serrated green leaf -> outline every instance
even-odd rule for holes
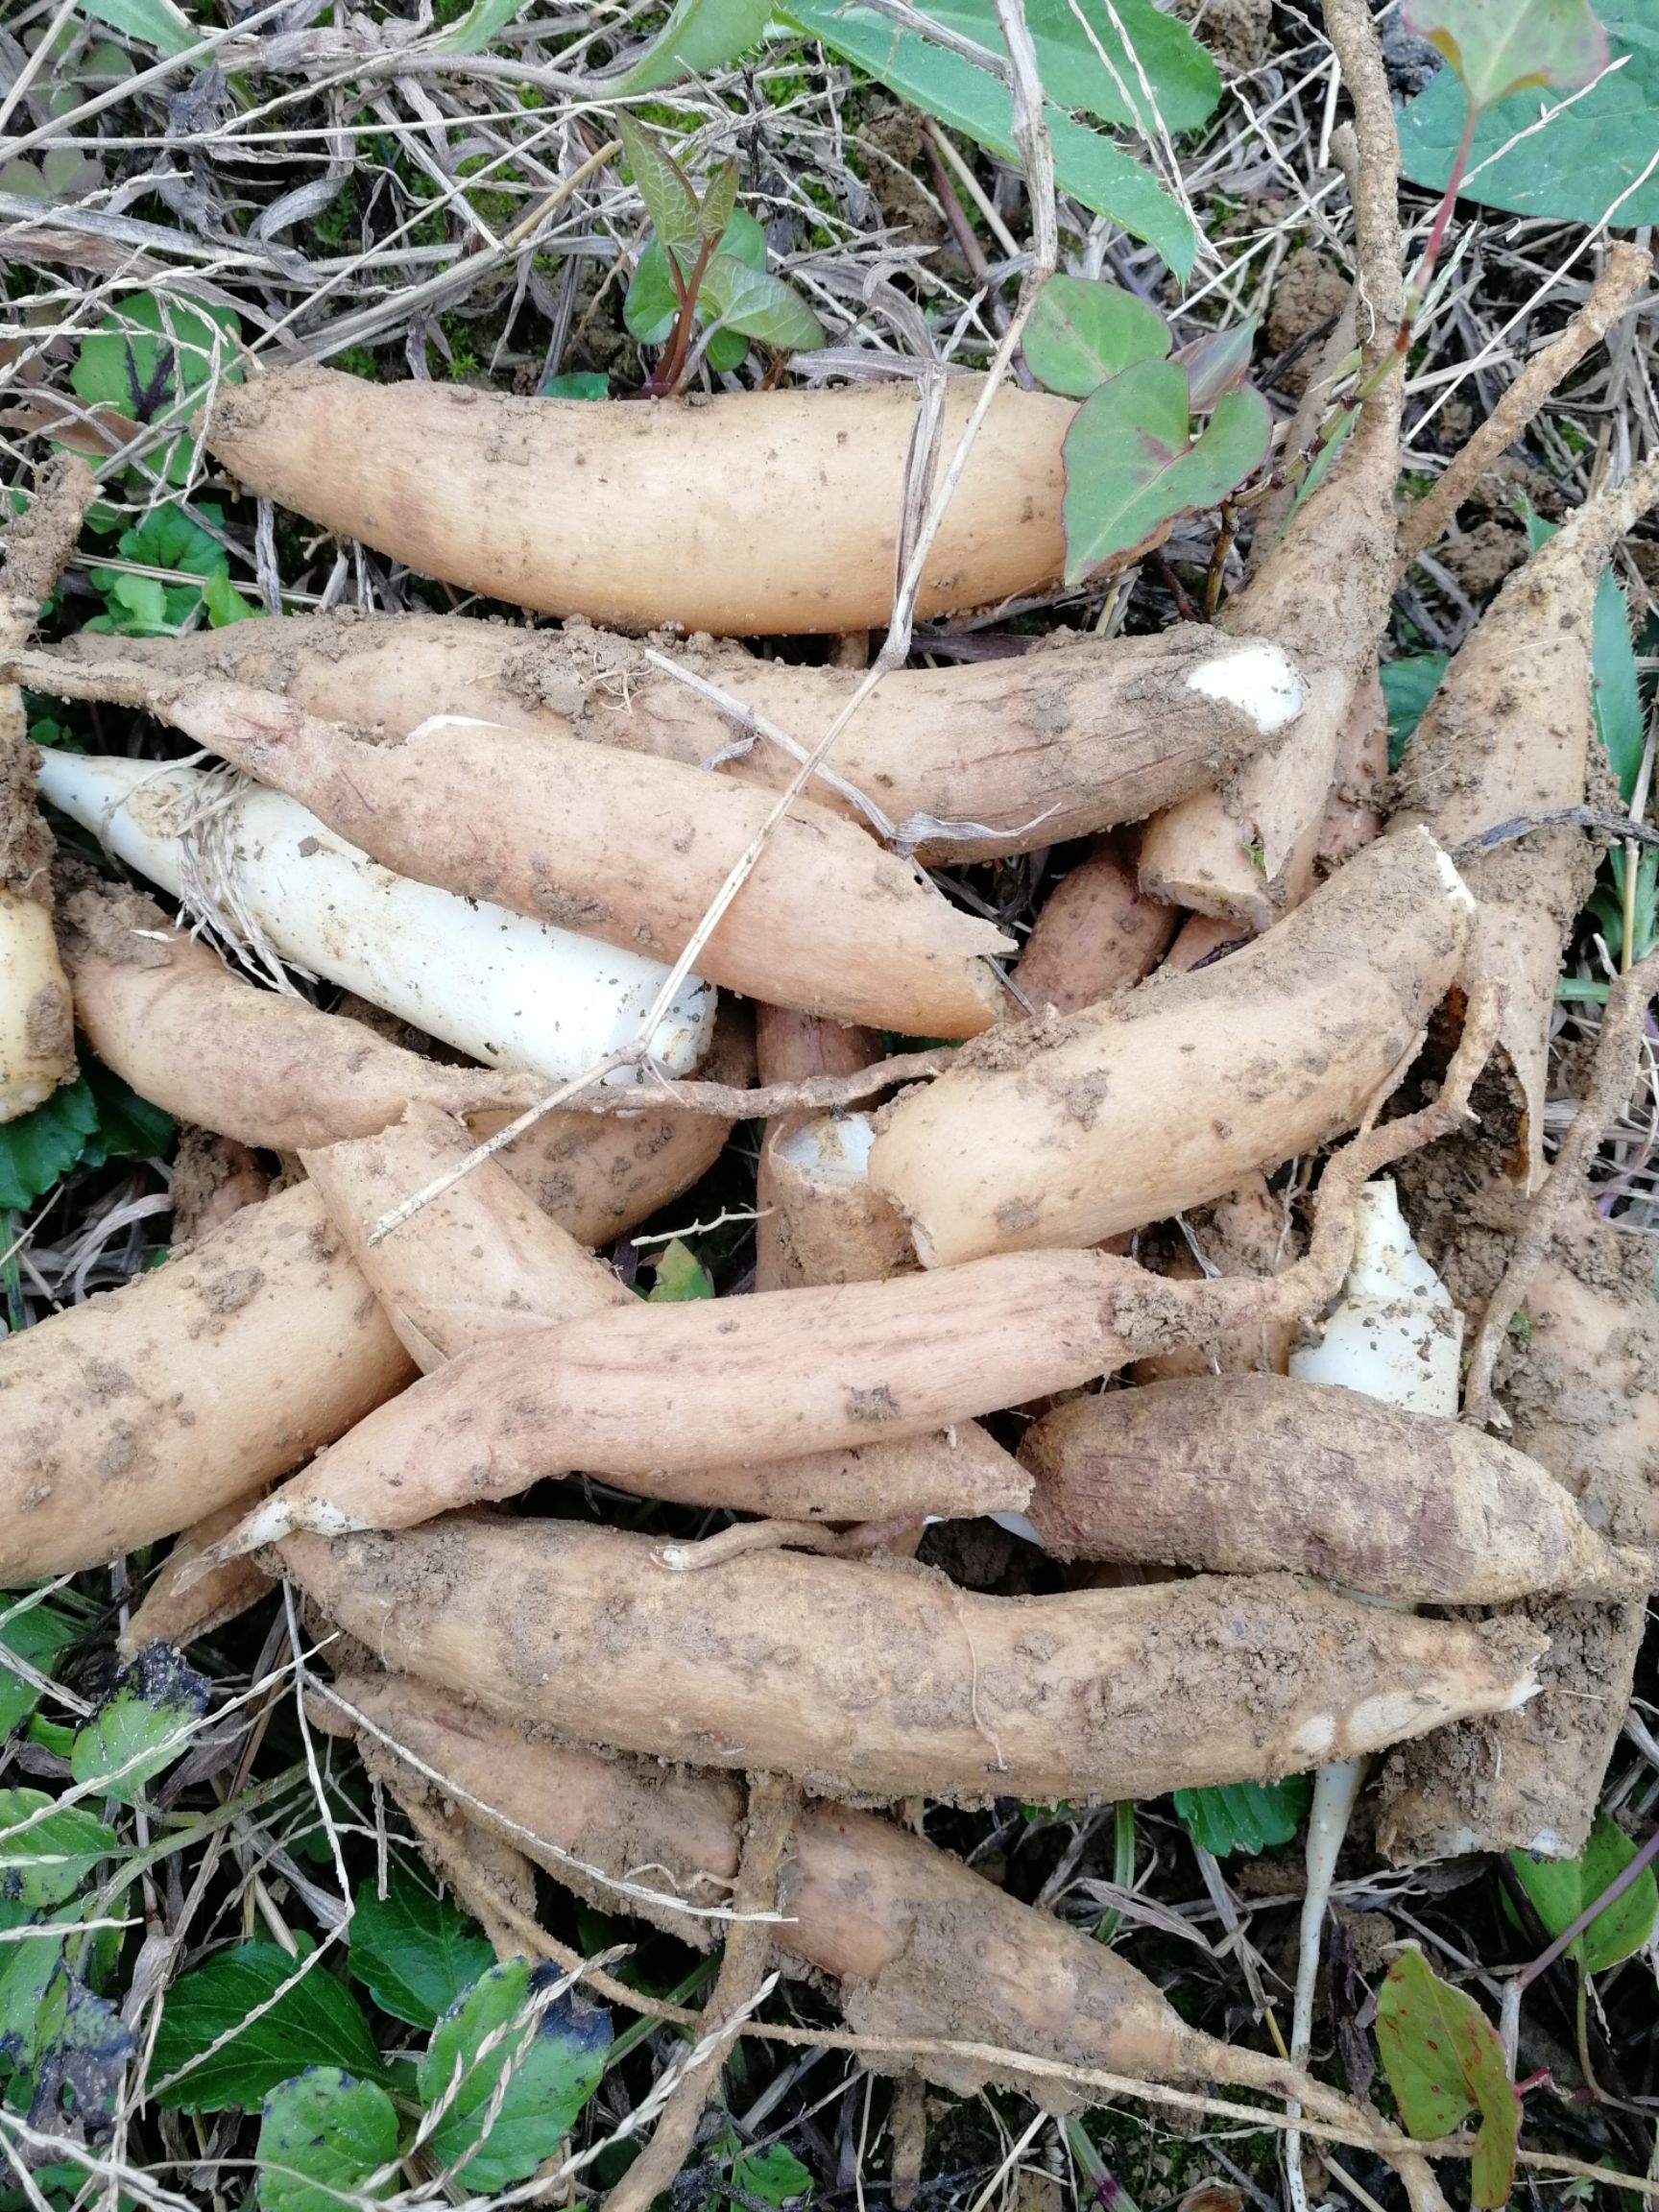
[[[1406,2128],[1412,2136],[1432,2140],[1451,2132],[1471,2109],[1479,2108],[1481,2118],[1471,2171],[1471,2200],[1479,2212],[1496,2212],[1509,2198],[1521,2115],[1520,2100],[1506,2075],[1502,2039],[1474,2000],[1437,1980],[1419,1951],[1407,1949],[1394,1960],[1379,1993],[1376,2030],[1379,2049]]]
[[[155,48],[166,58],[176,57],[200,42],[203,33],[169,0],[79,0],[82,14]]]
[[[554,377],[541,387],[541,396],[584,401],[603,400],[609,397],[610,379],[605,373],[570,372]]]
[[[78,1783],[103,1783],[105,1793],[120,1803],[134,1804],[148,1782],[182,1754],[208,1701],[210,1684],[167,1646],[153,1643],[122,1673],[91,1718],[77,1732],[70,1757],[72,1775]]]
[[[474,0],[464,16],[449,30],[439,35],[432,42],[435,49],[462,54],[474,54],[482,51],[497,33],[515,20],[527,4],[529,0]]]
[[[657,241],[675,254],[683,270],[690,268],[702,245],[697,196],[679,163],[656,136],[625,112],[617,113],[616,125],[632,174],[653,226]]]
[[[1084,398],[1107,379],[1137,361],[1166,357],[1171,342],[1168,326],[1156,311],[1120,287],[1102,281],[1056,275],[1046,283],[1029,319],[1022,343],[1027,365],[1041,385],[1057,394]]]
[[[24,1789],[0,1790],[0,1900],[32,1911],[56,1905],[74,1895],[93,1867],[119,1848],[116,1833],[81,1806],[55,1807],[56,1801],[45,1792]]]
[[[1398,769],[1407,744],[1451,661],[1446,653],[1432,652],[1403,657],[1381,665],[1379,674],[1387,710],[1389,733],[1389,770]]]
[[[826,334],[814,312],[788,283],[763,269],[755,269],[736,256],[716,252],[707,266],[699,295],[699,309],[707,301],[711,319],[718,319],[726,329],[758,341],[781,352],[811,351],[825,345]]]
[[[907,101],[1007,160],[1016,160],[1010,94],[1004,83],[961,56],[938,47],[853,0],[789,0],[782,16]],[[1061,105],[1045,108],[1059,188],[1153,246],[1179,278],[1186,278],[1196,255],[1196,236],[1185,212],[1157,183],[1149,171],[1098,132],[1067,113],[1073,98],[1062,84],[1047,86]]]
[[[1214,1857],[1222,1858],[1238,1851],[1254,1856],[1262,1849],[1290,1841],[1310,1802],[1311,1788],[1308,1775],[1298,1773],[1269,1785],[1240,1784],[1175,1791],[1173,1801],[1178,1815],[1193,1840]]]
[[[668,1243],[656,1262],[656,1280],[648,1302],[679,1302],[712,1298],[715,1294],[713,1281],[689,1247],[678,1238]]]
[[[421,2099],[431,2107],[446,2092],[459,2068],[463,2079],[454,2102],[428,2140],[432,2156],[446,2169],[460,2168],[457,2178],[475,2196],[504,2189],[532,2174],[554,2152],[601,2079],[613,2030],[609,2014],[567,1993],[554,2000],[532,2026],[528,2016],[537,1993],[558,1979],[557,1969],[518,1960],[492,1968],[439,2024],[420,2067]],[[487,2113],[502,2077],[511,2068],[511,2076],[495,2118],[484,2133]],[[481,2045],[499,2028],[508,2032],[482,2057]]]
[[[0,1124],[0,1210],[21,1211],[30,1207],[76,1165],[97,1122],[97,1109],[88,1088],[80,1080],[63,1087],[28,1114]]]
[[[410,2025],[430,2029],[493,1961],[493,1946],[450,1900],[438,1898],[411,1872],[396,1863],[389,1869],[386,1898],[380,1899],[373,1879],[359,1886],[349,1934],[350,1973],[369,1989],[380,2008]]]
[[[764,2151],[735,2157],[733,2173],[733,2186],[747,2198],[758,2198],[770,2204],[780,2207],[810,2196],[813,2180],[810,2171],[781,2144],[773,2144]]]
[[[1606,35],[1587,0],[1406,0],[1402,17],[1408,30],[1436,47],[1457,74],[1471,102],[1479,109],[1527,87],[1575,88],[1589,84],[1609,60]]]
[[[279,2084],[264,2100],[257,2144],[257,2201],[262,2212],[340,2212],[343,2195],[361,2195],[370,2176],[396,2158],[398,2145],[398,2118],[389,2096],[377,2083],[355,2080],[336,2067],[316,2067]],[[395,2174],[373,2194],[383,2197],[397,2184]]]
[[[1636,1855],[1636,1847],[1614,1821],[1598,1812],[1585,1849],[1575,1859],[1538,1858],[1524,1850],[1511,1850],[1508,1859],[1551,1937],[1558,1936],[1601,1896]],[[1659,1913],[1659,1889],[1650,1866],[1571,1944],[1568,1955],[1589,1974],[1603,1971],[1640,1950],[1652,1936]]]
[[[108,406],[134,422],[147,423],[163,417],[180,423],[180,433],[153,457],[154,467],[172,483],[184,484],[192,467],[195,442],[182,425],[189,398],[218,375],[228,382],[242,379],[233,341],[241,327],[232,310],[210,302],[189,304],[138,291],[104,316],[97,330],[84,339],[70,377],[75,392],[87,405]]]
[[[615,83],[614,89],[625,96],[659,89],[690,73],[702,75],[729,66],[761,39],[770,12],[771,0],[678,0],[667,24],[643,56]]]
[[[1066,581],[1076,581],[1115,555],[1132,550],[1166,520],[1190,510],[1214,505],[1262,465],[1271,439],[1271,421],[1264,399],[1251,388],[1223,396],[1197,442],[1190,442],[1187,375],[1183,368],[1169,361],[1142,360],[1111,378],[1082,402],[1062,446],[1066,479],[1063,512],[1067,547]]]
[[[1598,225],[1618,203],[1617,223],[1623,227],[1659,222],[1659,170],[1650,170],[1659,100],[1659,30],[1650,0],[1601,0],[1598,10],[1610,37],[1612,59],[1622,62],[1543,128],[1534,130],[1546,101],[1535,91],[1516,94],[1481,112],[1460,195],[1486,205],[1525,215]],[[1404,111],[1400,125],[1404,173],[1411,181],[1439,191],[1447,182],[1463,124],[1466,104],[1455,72],[1445,68]]]
[[[49,1675],[59,1655],[78,1639],[77,1626],[40,1600],[31,1604],[11,1597],[0,1595],[0,1613],[12,1613],[0,1628],[0,1663],[8,1650],[28,1663],[37,1671]],[[35,1710],[39,1693],[20,1675],[0,1664],[0,1739],[8,1736]]]
[[[320,1963],[294,1982],[302,1962],[272,1943],[246,1943],[183,1975],[169,1988],[149,2071],[155,2084],[186,2068],[171,2086],[152,2092],[163,2107],[210,2111],[234,2106],[252,2110],[277,2085],[307,2065],[336,2065],[354,2077],[384,2080],[387,2073],[361,2010],[348,1990]],[[228,2031],[230,2038],[210,2056],[202,2056]]]

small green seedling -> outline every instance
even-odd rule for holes
[[[690,364],[695,331],[708,328],[707,352],[711,369],[729,371],[739,366],[755,339],[781,354],[815,349],[825,344],[825,329],[792,287],[767,272],[764,233],[754,218],[736,207],[736,157],[729,157],[698,194],[684,168],[658,137],[624,113],[616,120],[629,163],[656,232],[636,270],[623,304],[626,325],[642,343],[665,348],[644,389],[649,396],[668,396],[679,390]]]
[[[1250,1783],[1175,1791],[1173,1801],[1177,1815],[1194,1842],[1218,1860],[1237,1852],[1253,1857],[1265,1848],[1288,1843],[1308,1811],[1312,1791],[1309,1776],[1300,1773],[1267,1785]]]
[[[1226,502],[1265,462],[1271,440],[1271,418],[1262,395],[1239,383],[1249,357],[1250,329],[1220,333],[1172,360],[1169,328],[1156,311],[1131,295],[1105,282],[1057,276],[1048,281],[1034,307],[1023,345],[1031,373],[1049,390],[1083,400],[1064,442],[1066,581],[1073,584],[1109,561],[1136,550],[1178,516]],[[1194,416],[1209,416],[1195,433]]]

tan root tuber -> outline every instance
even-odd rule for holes
[[[1176,1788],[1262,1779],[1414,1736],[1466,1713],[1502,1710],[1531,1695],[1542,1637],[1511,1623],[1468,1624],[1397,1616],[1284,1575],[1222,1577],[1030,1599],[983,1598],[906,1562],[868,1563],[779,1551],[677,1575],[663,1570],[652,1540],[604,1528],[471,1515],[403,1533],[291,1538],[279,1548],[283,1568],[340,1626],[391,1666],[481,1702],[486,1709],[618,1749],[794,1776],[814,1792],[850,1798],[1149,1797]]]

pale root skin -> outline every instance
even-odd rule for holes
[[[689,401],[593,403],[492,394],[421,381],[387,387],[308,366],[221,389],[204,430],[216,458],[252,491],[431,576],[539,611],[647,629],[667,623],[722,636],[850,631],[885,623],[892,613],[896,548],[918,397],[908,385],[829,392],[794,390]],[[1063,567],[1061,445],[1075,409],[1070,401],[1009,389],[994,397],[927,561],[916,611],[922,616],[991,603],[1056,581]],[[942,454],[949,459],[979,397],[980,379],[952,378],[944,397]]]
[[[1022,952],[1014,978],[1034,1013],[1049,1005],[1064,1016],[1102,1001],[1142,980],[1155,968],[1173,940],[1181,917],[1174,908],[1142,897],[1132,857],[1117,840],[1106,840],[1057,883],[1046,898]]]
[[[591,1316],[599,1325],[639,1303],[605,1265],[529,1202],[496,1163],[485,1162],[421,1212],[412,1228],[373,1243],[373,1225],[397,1202],[466,1154],[469,1140],[456,1122],[434,1110],[416,1106],[403,1121],[373,1138],[305,1155],[305,1164],[339,1228],[410,1356],[425,1374],[469,1350]],[[678,1481],[650,1481],[651,1492],[795,1521],[920,1519],[928,1514],[968,1515],[1023,1505],[1030,1485],[1010,1456],[975,1427],[957,1431],[816,1453],[776,1465],[680,1470]],[[349,1492],[349,1470],[361,1449],[373,1450],[373,1434],[349,1441],[332,1472],[320,1463],[309,1487],[329,1497],[333,1511]]]
[[[423,1097],[458,1113],[525,1106],[546,1091],[546,1078],[440,1064],[405,1049],[344,1015],[323,1013],[301,998],[260,990],[234,974],[208,946],[174,926],[158,907],[140,895],[101,886],[73,893],[63,906],[61,933],[82,1028],[97,1055],[143,1096],[177,1117],[251,1145],[287,1152],[373,1133],[397,1118],[411,1098]]]
[[[1383,1769],[1378,1841],[1392,1858],[1410,1860],[1517,1847],[1568,1857],[1583,1848],[1623,1720],[1647,1617],[1641,1600],[1561,1599],[1530,1603],[1525,1612],[1551,1639],[1537,1700],[1515,1714],[1461,1723],[1420,1750],[1392,1756]],[[1653,1561],[1659,1530],[1652,1472],[1659,1459],[1659,1316],[1647,1240],[1599,1218],[1588,1197],[1571,1213],[1536,1274],[1526,1307],[1529,1334],[1511,1338],[1497,1373],[1499,1392],[1511,1410],[1514,1441],[1563,1483],[1589,1522]]]
[[[1129,1263],[1095,1253],[1017,1254],[948,1271],[758,1297],[628,1307],[508,1345],[480,1349],[422,1381],[261,1506],[237,1539],[245,1545],[273,1541],[292,1527],[410,1527],[455,1506],[512,1496],[540,1479],[582,1468],[644,1494],[738,1504],[751,1468],[829,1452],[860,1455],[869,1446],[931,1435],[989,1411],[1091,1380],[1135,1354],[1179,1338],[1171,1291]],[[871,1499],[865,1473],[837,1505],[820,1501],[819,1517],[883,1519],[895,1511],[890,1485]],[[791,1480],[788,1464],[771,1470],[769,1501],[751,1509],[800,1520],[776,1501]],[[707,1487],[710,1468],[726,1469],[731,1491],[718,1499]],[[980,1433],[958,1431],[959,1447]]]
[[[804,1189],[798,1168],[779,1163],[780,1148],[809,1123],[808,1115],[773,1116],[762,1139],[757,1170],[756,1290],[800,1287],[816,1279],[808,1267],[821,1265],[824,1256],[814,1239],[817,1214],[809,1184]],[[876,1063],[883,1057],[881,1037],[868,1028],[829,1022],[791,1009],[761,1004],[756,1014],[757,1059],[762,1084],[781,1084],[826,1075],[850,1074]],[[856,1265],[827,1279],[859,1279]],[[796,1249],[798,1230],[806,1236],[809,1249],[804,1254]],[[893,1271],[888,1266],[862,1269],[864,1277]],[[908,1252],[908,1231],[902,1231],[902,1252]]]
[[[1326,874],[1340,866],[1381,833],[1387,803],[1388,758],[1388,718],[1386,701],[1375,664],[1360,685],[1339,742],[1333,784],[1317,840],[1316,861]]]
[[[40,1106],[61,1083],[72,1079],[76,1070],[70,989],[58,954],[49,904],[19,891],[0,887],[0,1122],[10,1121]]]
[[[120,1654],[129,1661],[149,1645],[159,1642],[180,1649],[239,1616],[266,1595],[273,1579],[257,1561],[244,1556],[204,1568],[201,1556],[234,1527],[242,1512],[242,1503],[234,1500],[179,1533],[167,1557],[119,1640]]]
[[[1053,1028],[1000,1032],[923,1092],[911,1092],[887,1110],[872,1155],[871,1185],[906,1214],[923,1263],[938,1267],[987,1253],[1093,1242],[1223,1195],[1251,1171],[1268,1167],[1353,1127],[1413,1048],[1420,1030],[1456,975],[1470,927],[1470,901],[1431,839],[1422,833],[1371,846],[1262,939],[1206,969],[1142,986]]]
[[[1622,487],[1590,502],[1511,576],[1463,645],[1410,739],[1399,773],[1391,830],[1426,822],[1446,846],[1456,845],[1504,822],[1584,805],[1593,726],[1591,661],[1594,605],[1599,579],[1613,546],[1645,509],[1659,500],[1659,462],[1648,462]],[[1469,953],[1470,979],[1490,979],[1506,993],[1500,1042],[1526,1099],[1522,1170],[1530,1190],[1540,1183],[1549,1028],[1563,949],[1594,880],[1598,850],[1581,830],[1545,829],[1466,860],[1462,871],[1480,906]]]
[[[415,1373],[309,1189],[298,1188],[243,1212],[188,1256],[0,1341],[0,1576],[8,1585],[90,1565],[194,1523],[219,1505],[252,1494],[342,1433]]]
[[[21,688],[16,683],[0,680],[0,1125],[32,1112],[77,1074],[70,988],[59,956],[52,926],[51,836],[36,808],[35,760]],[[45,469],[20,516],[8,503],[0,581],[0,660],[21,647],[69,558],[93,488],[91,474],[79,459],[64,457]]]
[[[683,765],[454,716],[421,725],[401,744],[370,744],[266,694],[211,685],[173,702],[171,717],[185,733],[299,801],[383,865],[417,880],[670,962],[684,950],[733,866],[767,820],[769,801]],[[987,1026],[998,1011],[1001,988],[977,957],[1014,950],[997,926],[964,914],[853,826],[805,801],[775,829],[736,901],[697,956],[700,972],[751,997],[917,1034],[968,1035]]]
[[[1263,1778],[1410,1737],[1465,1713],[1502,1709],[1530,1695],[1541,1638],[1507,1623],[1472,1625],[1395,1616],[1279,1575],[1022,1599],[981,1598],[906,1562],[866,1563],[775,1551],[680,1575],[663,1572],[651,1539],[567,1524],[470,1516],[402,1533],[293,1538],[278,1548],[284,1571],[381,1662],[521,1720],[539,1721],[605,1746],[732,1768],[789,1774],[814,1792],[857,1800],[923,1795],[968,1804],[1008,1794],[1040,1799],[1156,1795],[1172,1788]]]
[[[600,1058],[633,1045],[667,976],[661,963],[478,900],[469,900],[384,868],[284,793],[251,783],[230,798],[203,771],[114,757],[81,756],[56,751],[40,755],[41,790],[125,862],[177,898],[189,891],[194,873],[279,956],[491,1066],[538,1073],[557,1083],[586,1074]],[[654,1058],[672,1074],[689,1073],[706,1048],[716,998],[708,983],[688,975],[659,1021],[649,1041]],[[207,806],[215,808],[205,859],[195,848],[195,832]]]
[[[1353,1591],[1413,1604],[1496,1604],[1541,1593],[1629,1592],[1643,1585],[1645,1561],[1616,1551],[1589,1527],[1565,1492],[1544,1469],[1502,1442],[1453,1422],[1403,1411],[1356,1393],[1267,1375],[1163,1382],[1076,1399],[1048,1413],[1025,1434],[1019,1456],[1036,1479],[1029,1514],[1047,1551],[1063,1558],[1154,1561],[1231,1574],[1295,1570]]]
[[[776,1210],[775,1236],[784,1257],[787,1280],[801,1286],[877,1281],[913,1269],[917,1264],[907,1225],[898,1211],[870,1189],[867,1169],[875,1130],[870,1113],[849,1113],[808,1119],[766,1142],[765,1201]]]
[[[1271,1192],[1264,1177],[1255,1173],[1209,1210],[1208,1219],[1190,1223],[1208,1262],[1228,1277],[1272,1277],[1296,1261],[1301,1247],[1296,1234],[1286,1226],[1285,1201]],[[1222,1374],[1285,1373],[1289,1352],[1299,1334],[1299,1323],[1279,1313],[1252,1315],[1203,1342],[1190,1344],[1135,1362],[1133,1378],[1137,1384]],[[1204,1271],[1184,1239],[1174,1242],[1164,1271],[1176,1280],[1196,1281]]]
[[[830,767],[911,832],[925,860],[951,863],[1046,845],[1140,819],[1243,761],[1292,727],[1302,703],[1301,677],[1279,646],[1189,624],[1152,637],[1045,643],[1022,658],[891,673],[875,690],[835,743]],[[733,643],[653,647],[575,623],[560,634],[435,615],[366,616],[344,613],[288,618],[267,637],[256,623],[174,640],[108,639],[87,634],[28,657],[27,681],[42,692],[147,706],[194,682],[228,681],[280,694],[312,715],[367,733],[401,738],[433,714],[472,715],[527,733],[566,736],[698,766],[743,741],[746,726],[645,656],[655,651],[810,747],[857,689],[858,672],[759,660]],[[789,781],[797,763],[782,748],[760,736],[720,766],[721,778],[775,790]],[[808,790],[814,804],[862,819],[847,799],[820,779]]]

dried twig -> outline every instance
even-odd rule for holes
[[[1402,517],[1399,537],[1399,573],[1403,576],[1421,553],[1433,544],[1451,525],[1457,508],[1472,494],[1484,473],[1524,431],[1556,389],[1628,309],[1653,272],[1653,256],[1648,251],[1626,241],[1612,244],[1604,271],[1562,335],[1526,363],[1488,415],[1451,462],[1437,483]]]

